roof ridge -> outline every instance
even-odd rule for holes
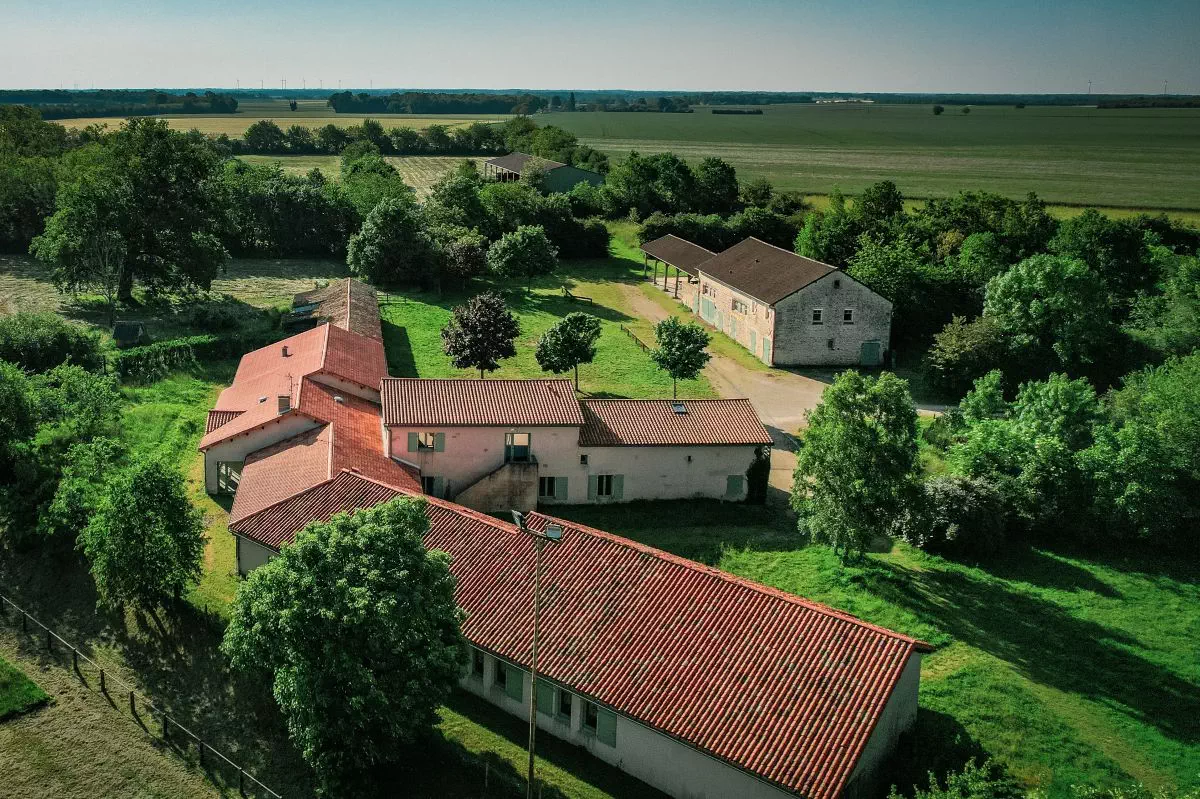
[[[676,565],[691,569],[756,591],[779,600],[803,606],[831,617],[841,619],[912,644],[918,649],[932,652],[933,646],[920,640],[866,621],[849,613],[815,601],[723,571],[719,569],[628,538],[575,522],[548,515],[539,511],[532,511],[530,516],[559,522],[578,531],[601,538]]]
[[[756,237],[751,236],[746,239],[752,240],[769,247],[773,248],[790,255],[825,267],[832,271],[839,271],[838,268],[819,260],[804,256],[791,250],[788,250]]]
[[[482,379],[471,377],[397,377],[387,376],[382,379],[388,381],[424,382],[463,382],[473,384],[481,384],[509,382],[516,383],[555,382],[572,382],[571,378],[547,378],[543,377],[531,378],[486,378]]]
[[[679,403],[708,403],[731,402],[750,402],[747,397],[692,398],[686,399],[662,398],[638,398],[616,397],[612,398],[600,397],[582,397],[577,400],[581,403],[600,402],[634,402],[643,403],[656,402]]]

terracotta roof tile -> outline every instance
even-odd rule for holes
[[[545,594],[539,667],[545,677],[749,773],[811,799],[835,799],[842,792],[910,656],[931,649],[919,641],[861,621],[845,613],[604,532],[534,513],[529,515],[530,528],[540,531],[553,521],[566,528],[561,543],[547,548],[543,576]],[[509,524],[439,499],[426,498],[431,528],[425,545],[449,553],[458,602],[465,612],[464,635],[475,645],[527,668],[530,657],[529,593],[534,551],[525,535]],[[230,527],[237,533],[277,549],[307,523],[408,493],[344,472],[335,479]]]
[[[546,172],[566,166],[566,164],[523,153],[515,152],[505,155],[490,159],[486,163],[496,167],[520,174],[529,162],[533,162],[541,167]]]
[[[656,259],[677,268],[693,276],[697,274],[696,269],[700,264],[712,258],[715,253],[687,240],[670,233],[659,238],[641,245],[641,250]]]
[[[585,399],[580,401],[585,421],[580,431],[580,445],[592,447],[698,445],[766,445],[772,443],[770,436],[747,399],[681,400]],[[676,405],[683,409],[683,413],[675,412]]]
[[[333,281],[324,287],[296,294],[293,300],[293,307],[298,309],[306,306],[315,305],[305,316],[329,322],[336,326],[354,333],[382,341],[381,324],[377,298],[374,288],[356,279],[347,278]]]
[[[497,379],[493,380],[453,379],[388,378],[382,384],[383,423],[390,426],[578,426],[584,423],[571,379]]]
[[[804,257],[754,238],[748,238],[697,266],[699,271],[767,304],[774,304],[837,269],[832,266]]]
[[[240,415],[243,411],[231,410],[214,410],[209,410],[206,421],[206,433],[212,432],[216,428],[228,423]]]

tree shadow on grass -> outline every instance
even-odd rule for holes
[[[389,374],[395,377],[418,377],[415,357],[409,337],[405,328],[385,318],[382,320],[382,331]]]
[[[1072,561],[1053,553],[1032,548],[987,563],[987,571],[997,577],[1016,582],[1025,582],[1038,587],[1067,591],[1088,591],[1107,598],[1123,598],[1121,592]]]
[[[1012,590],[1000,581],[963,570],[924,569],[919,571],[893,563],[871,559],[863,565],[863,587],[959,640],[1006,661],[1035,682],[1084,697],[1119,711],[1175,740],[1189,744],[1200,742],[1200,730],[1194,722],[1200,715],[1200,691],[1197,686],[1136,654],[1143,645],[1131,636],[1098,623],[1074,617],[1058,604]]]
[[[942,779],[947,772],[960,770],[969,759],[973,758],[981,765],[990,755],[959,721],[949,714],[919,706],[916,720],[912,727],[900,736],[895,749],[878,771],[882,778],[877,791],[878,795],[884,795],[890,786],[895,786],[902,796],[913,796],[913,786],[927,787],[928,773],[932,772]]]

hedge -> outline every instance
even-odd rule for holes
[[[198,362],[236,357],[271,342],[274,337],[266,333],[223,335],[208,334],[162,341],[117,352],[110,357],[109,365],[113,373],[123,382],[151,383],[164,378],[174,371],[190,368]]]

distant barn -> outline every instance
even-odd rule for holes
[[[549,193],[563,193],[568,192],[581,182],[599,186],[604,182],[603,176],[598,173],[557,162],[522,153],[512,153],[507,155],[484,161],[484,176],[495,179],[501,182],[519,180],[522,175],[532,170],[539,170],[544,173],[544,188]]]

